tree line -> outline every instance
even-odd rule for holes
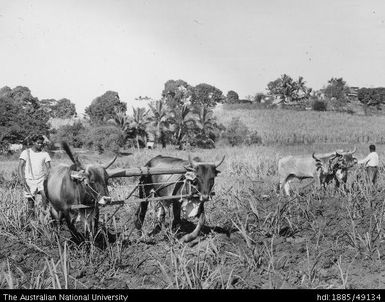
[[[258,133],[250,133],[241,120],[234,120],[227,128],[220,124],[213,115],[213,108],[220,103],[235,104],[244,102],[261,103],[268,98],[273,98],[284,104],[311,103],[313,110],[326,110],[326,100],[336,109],[343,108],[351,97],[351,89],[342,78],[331,78],[325,87],[317,91],[307,86],[303,76],[296,80],[285,73],[275,80],[268,83],[265,93],[257,93],[242,100],[234,90],[229,90],[226,97],[221,90],[211,85],[204,83],[193,86],[182,80],[170,80],[165,83],[160,99],[150,102],[148,107],[127,108],[127,103],[120,100],[119,94],[114,91],[107,91],[102,95],[95,98],[85,110],[85,117],[70,124],[55,128],[49,123],[54,118],[67,119],[77,117],[75,105],[68,99],[39,99],[33,96],[28,87],[18,86],[12,89],[7,86],[0,89],[0,150],[7,150],[8,144],[25,143],[30,135],[36,133],[43,133],[54,141],[66,140],[74,146],[92,148],[101,152],[105,150],[116,150],[127,147],[143,148],[149,140],[163,147],[169,144],[175,145],[181,149],[187,145],[205,148],[213,148],[217,139],[224,138],[232,145],[244,142],[253,143],[261,143]],[[365,113],[368,107],[380,108],[385,102],[385,88],[359,88],[353,96],[364,105]],[[148,97],[140,98],[147,101]]]
[[[56,100],[52,99],[39,100],[32,95],[29,88],[20,86],[13,89],[6,86],[0,90],[0,132],[0,148],[5,151],[10,143],[26,143],[26,139],[33,133],[43,133],[49,137],[55,142],[66,140],[75,147],[83,147],[92,148],[101,152],[108,150],[116,150],[127,147],[144,148],[148,141],[153,141],[164,147],[168,144],[176,145],[181,149],[188,145],[206,148],[213,148],[217,139],[225,129],[223,125],[218,124],[213,115],[213,108],[224,100],[222,91],[211,85],[203,83],[193,87],[183,80],[170,80],[165,83],[160,99],[149,103],[149,110],[144,107],[132,108],[132,111],[127,109],[127,103],[121,101],[118,92],[108,91],[93,100],[85,110],[85,119],[74,119],[75,123],[70,123],[55,129],[50,124],[51,118],[71,118],[77,116],[74,104],[67,99]]]
[[[265,99],[271,97],[275,99],[277,103],[285,105],[303,105],[303,107],[310,106],[313,110],[324,111],[328,110],[339,111],[346,111],[347,104],[352,101],[358,101],[363,107],[365,115],[370,108],[381,110],[381,106],[385,105],[385,88],[379,87],[380,88],[350,87],[343,78],[333,77],[328,81],[324,87],[318,90],[314,90],[306,85],[304,78],[300,76],[297,81],[287,74],[283,74],[274,81],[269,82],[266,89],[267,93],[258,93],[253,96],[246,97],[253,102],[260,103]],[[239,102],[239,98],[232,91],[230,97],[226,98],[231,103],[235,103]]]

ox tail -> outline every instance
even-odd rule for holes
[[[48,177],[46,177],[43,182],[43,187],[44,193],[47,199],[47,202],[49,202],[48,186]]]
[[[62,142],[61,144],[63,149],[67,154],[71,160],[75,165],[77,167],[82,168],[82,166],[77,156],[75,157],[72,152],[67,142],[63,141]]]

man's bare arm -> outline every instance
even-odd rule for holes
[[[18,174],[21,184],[27,188],[27,185],[25,177],[25,164],[26,164],[25,160],[21,159],[19,161],[18,170]]]

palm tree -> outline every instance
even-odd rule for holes
[[[197,124],[200,129],[205,136],[206,136],[213,132],[214,130],[215,119],[213,116],[213,112],[210,108],[203,106],[198,113],[198,117]]]
[[[166,105],[164,100],[158,100],[154,102],[156,103],[150,103],[149,105],[152,115],[151,119],[154,127],[155,127],[155,140],[157,144],[161,141],[163,147],[165,147],[164,134],[164,132],[167,127],[169,115],[168,109]]]
[[[174,133],[176,140],[177,144],[179,145],[179,149],[182,149],[182,145],[183,139],[190,129],[195,125],[196,121],[190,114],[191,111],[188,105],[184,105],[180,107],[175,107],[172,113],[171,121],[174,126]]]
[[[135,131],[137,147],[138,149],[140,148],[139,141],[139,137],[145,138],[146,141],[146,129],[147,125],[149,122],[148,115],[149,111],[144,108],[139,107],[135,108],[133,106],[133,121],[131,125],[131,126]]]
[[[209,108],[205,106],[203,106],[197,113],[198,120],[196,122],[197,127],[200,131],[200,134],[196,137],[199,138],[203,141],[199,142],[204,145],[211,144],[209,145],[214,145],[214,140],[212,139],[214,131],[215,131],[216,120],[213,116],[213,111]]]
[[[284,101],[285,103],[289,103],[293,98],[295,90],[296,90],[296,84],[291,77],[285,74],[281,76],[282,84],[282,88]]]
[[[125,144],[128,137],[129,129],[133,121],[131,117],[127,116],[125,112],[121,110],[115,108],[115,113],[112,118],[108,120],[108,122],[116,126],[121,130],[123,139],[123,143]]]
[[[129,125],[130,121],[130,117],[126,115],[126,113],[120,110],[116,109],[115,110],[115,115],[113,115],[111,119],[108,120],[108,122],[113,124],[120,128],[121,130],[125,131]]]
[[[306,82],[304,81],[302,76],[300,76],[296,84],[297,84],[297,89],[296,93],[297,95],[297,99],[302,100],[300,99],[305,99],[309,97],[312,90],[311,88],[308,88],[305,86]]]

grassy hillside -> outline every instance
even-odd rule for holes
[[[245,123],[250,130],[257,130],[261,137],[264,145],[281,144],[312,144],[316,143],[325,144],[347,143],[350,144],[367,143],[371,142],[379,144],[385,144],[385,116],[361,116],[335,112],[296,111],[290,110],[272,109],[247,110],[239,109],[235,110],[217,109],[215,115],[221,123],[227,126],[231,121],[231,119],[239,117],[243,123]]]

